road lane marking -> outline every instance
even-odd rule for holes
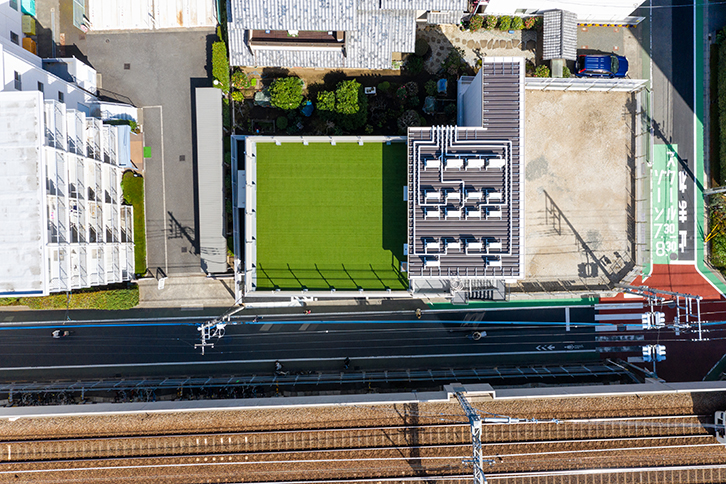
[[[157,362],[114,364],[80,365],[45,366],[7,367],[1,367],[0,371],[13,371],[67,369],[117,368],[186,366],[199,365],[241,364],[264,364],[273,363],[279,359],[261,359],[259,360],[186,361],[174,362]],[[411,360],[438,358],[506,356],[517,355],[541,355],[584,353],[596,353],[597,349],[557,350],[544,352],[535,350],[529,351],[485,353],[423,354],[419,355],[391,355],[356,357],[355,360],[364,360],[368,361],[398,359]],[[284,358],[285,363],[300,362],[316,362],[339,361],[342,357],[332,357],[330,358]]]
[[[301,325],[299,329],[299,331],[304,331],[308,329],[311,326],[310,323],[306,323],[302,325]]]

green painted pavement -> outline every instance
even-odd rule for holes
[[[470,308],[485,308],[489,307],[496,308],[512,308],[535,307],[554,307],[577,306],[587,306],[597,304],[600,298],[594,297],[582,297],[584,298],[552,299],[526,300],[508,301],[483,301],[471,302],[465,307]],[[458,305],[454,305],[450,303],[428,303],[432,309],[445,309],[456,308],[460,309],[464,306]]]
[[[651,176],[651,251],[653,264],[667,264],[678,260],[678,166],[677,145],[670,145],[656,144],[654,148]]]

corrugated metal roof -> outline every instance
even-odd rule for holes
[[[543,60],[558,59],[562,59],[575,60],[577,56],[577,16],[572,12],[560,10],[550,10],[543,13],[544,20],[543,25]]]
[[[427,23],[432,25],[451,24],[459,24],[463,17],[467,14],[463,11],[449,11],[445,12],[430,12],[427,16]]]
[[[236,28],[252,30],[350,30],[355,28],[356,10],[355,1],[351,0],[230,0],[232,12],[230,16]]]
[[[467,11],[468,7],[468,0],[380,0],[380,8],[384,10],[415,10],[448,11]]]
[[[164,1],[142,0],[88,0],[88,16],[91,23],[91,30],[95,31],[110,30],[147,30],[186,27],[208,27],[216,25],[217,21],[216,8],[216,2],[207,0],[186,0]]]
[[[199,200],[200,238],[200,247],[202,267],[207,273],[218,273],[227,271],[226,256],[226,241],[223,230],[224,213],[223,192],[222,98],[221,91],[215,88],[196,88],[195,93],[197,153],[197,169]]]

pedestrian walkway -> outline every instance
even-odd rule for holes
[[[170,276],[160,285],[157,279],[151,278],[139,280],[139,308],[179,308],[192,311],[213,307],[230,307],[234,305],[234,282],[232,278],[220,280],[207,278],[204,274],[188,276]]]

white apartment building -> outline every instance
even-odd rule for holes
[[[134,275],[133,207],[123,205],[120,185],[123,169],[119,167],[113,141],[117,126],[104,126],[99,119],[92,118],[55,100],[44,100],[40,92],[0,92],[0,179],[4,185],[0,193],[0,296],[40,295],[130,280]]]
[[[14,8],[16,1],[0,0],[0,113],[0,286],[0,296],[35,296],[131,280],[134,274],[133,208],[122,204],[121,182],[124,166],[129,166],[128,154],[121,141],[129,127],[106,125],[90,113],[99,111],[94,85],[95,71],[75,60],[68,61],[72,72],[84,74],[74,82],[68,82],[44,69],[42,60],[16,43],[12,32],[21,36],[21,14]]]
[[[40,295],[131,280],[134,273],[133,208],[123,205],[120,184],[123,169],[119,165],[113,142],[116,126],[104,126],[99,119],[92,118],[55,100],[45,100],[39,92],[0,92],[0,179],[4,185],[0,192],[0,296]]]

